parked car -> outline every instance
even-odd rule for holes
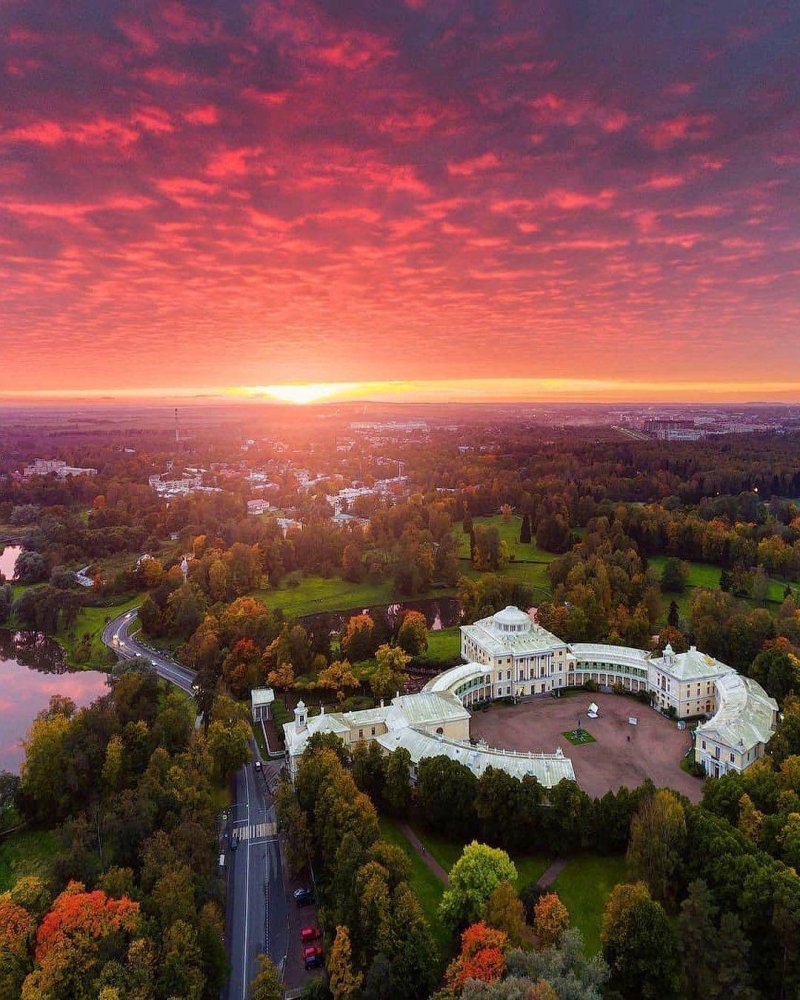
[[[317,945],[308,947],[304,949],[304,964],[306,969],[309,969],[321,966],[324,960],[324,953],[321,946]]]
[[[321,937],[321,931],[316,927],[302,927],[301,934],[301,939],[303,943],[314,941]]]
[[[312,889],[308,887],[301,887],[293,891],[293,896],[298,906],[304,906],[313,902],[314,898],[314,894]]]
[[[262,763],[260,760],[256,760],[254,766],[255,770],[261,770],[262,768]]]
[[[230,845],[231,850],[234,851],[237,849],[239,842],[239,835],[234,833],[231,838]]]

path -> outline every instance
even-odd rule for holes
[[[537,887],[544,889],[552,885],[568,862],[567,858],[559,858],[552,863],[539,878],[536,883]]]
[[[409,825],[404,822],[398,822],[398,827],[425,864],[434,875],[445,885],[449,885],[449,879],[447,871],[432,857]]]

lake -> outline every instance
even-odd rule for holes
[[[22,546],[6,544],[4,548],[0,549],[0,574],[4,577],[7,582],[11,582],[14,577],[17,558],[22,551]],[[0,541],[0,546],[4,545]]]
[[[299,617],[298,621],[308,628],[317,628],[324,629],[332,633],[342,631],[350,618],[361,613],[368,613],[376,622],[382,618],[391,626],[402,613],[408,610],[417,610],[425,616],[428,627],[433,631],[460,624],[462,615],[460,605],[457,599],[452,597],[442,597],[406,601],[387,605],[376,605],[333,612],[317,612]]]
[[[18,773],[25,754],[21,744],[37,714],[48,706],[51,696],[57,694],[69,697],[81,708],[108,692],[107,674],[95,671],[71,671],[65,662],[61,647],[51,639],[38,632],[16,632],[0,628],[0,769]]]

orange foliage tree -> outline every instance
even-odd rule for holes
[[[536,903],[534,910],[534,929],[540,947],[545,948],[558,946],[565,931],[569,929],[570,923],[569,913],[557,894],[553,893],[544,894]]]
[[[12,900],[10,893],[6,892],[0,895],[0,996],[13,996],[18,994],[20,984],[30,966],[29,957],[29,946],[35,924],[34,919],[30,913]]]
[[[39,967],[28,978],[23,989],[24,998],[48,994],[48,990],[66,996],[65,990],[74,985],[76,995],[85,988],[87,980],[97,971],[100,960],[116,956],[121,959],[125,955],[130,938],[140,930],[140,905],[126,897],[112,899],[99,889],[88,893],[82,883],[72,881],[56,899],[37,930],[35,956]]]
[[[450,963],[445,974],[446,989],[453,994],[459,994],[468,980],[475,979],[487,983],[496,982],[501,978],[505,967],[505,956],[508,946],[508,937],[505,932],[488,926],[482,920],[465,929],[461,936],[461,951],[457,958]]]

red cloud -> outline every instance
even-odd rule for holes
[[[448,171],[451,175],[469,177],[476,173],[492,169],[499,166],[500,162],[496,154],[492,152],[488,152],[477,157],[456,163],[448,163],[447,167]]]
[[[710,114],[684,114],[668,119],[664,119],[659,122],[644,127],[640,133],[644,141],[654,149],[659,151],[669,149],[678,142],[689,141],[700,141],[709,137],[714,120],[714,116]]]
[[[219,119],[219,110],[213,105],[205,105],[196,108],[188,112],[184,113],[184,117],[190,124],[203,125],[213,125],[217,123]]]

